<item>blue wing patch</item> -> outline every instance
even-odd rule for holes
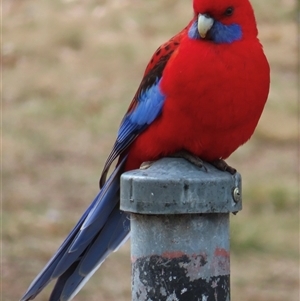
[[[165,99],[165,97],[161,91],[159,86],[161,81],[157,79],[154,85],[149,88],[141,93],[138,106],[136,107],[134,111],[130,113],[127,117],[131,123],[142,126],[151,124],[161,112]],[[119,132],[122,131],[122,124]]]
[[[105,179],[109,168],[113,161],[134,141],[136,137],[156,119],[160,114],[162,110],[164,102],[166,97],[161,91],[160,86],[161,78],[157,77],[153,85],[142,90],[138,95],[137,104],[132,111],[128,112],[124,117],[121,124],[120,128],[118,132],[117,138],[113,148],[108,158],[104,167],[102,175],[100,181],[101,188]]]

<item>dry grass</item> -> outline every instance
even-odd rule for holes
[[[98,179],[104,161],[114,140],[119,123],[134,93],[148,59],[157,46],[184,26],[191,16],[190,2],[180,0],[150,1],[131,1],[127,0],[99,1],[92,0],[82,1],[55,0],[51,1],[15,0],[3,0],[3,50],[2,54],[3,74],[3,164],[2,169],[3,191],[3,284],[2,300],[18,300],[36,274],[51,256],[97,191]],[[298,140],[297,91],[297,56],[295,3],[291,0],[253,0],[257,15],[261,39],[270,62],[272,71],[272,86],[267,106],[254,138],[230,158],[229,162],[238,168],[243,175],[244,195],[244,210],[232,219],[232,300],[295,301],[299,299],[299,246],[298,163],[297,144]],[[130,272],[129,249],[128,243],[117,253],[112,255],[74,300],[130,300]],[[49,289],[37,300],[47,300]]]

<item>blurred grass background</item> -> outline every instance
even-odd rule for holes
[[[3,155],[2,170],[3,196],[3,260],[2,297],[3,301],[18,300],[32,280],[52,255],[97,192],[99,176],[104,162],[114,141],[119,123],[138,85],[149,58],[157,47],[187,24],[192,15],[191,1],[183,0],[146,1],[128,0],[51,0],[2,0],[3,23],[2,28],[2,62],[3,74],[2,83],[3,131],[2,135]],[[269,100],[254,137],[248,144],[240,148],[228,161],[243,174],[243,188],[244,210],[231,218],[232,270],[232,300],[281,301],[299,301],[299,211],[298,168],[299,160],[297,150],[298,135],[297,78],[298,74],[297,47],[296,0],[252,0],[256,12],[260,36],[271,66],[272,82]],[[130,300],[130,268],[129,243],[110,257],[74,300],[122,301]],[[37,300],[46,300],[51,289],[46,289]]]

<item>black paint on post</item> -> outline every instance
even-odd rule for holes
[[[170,301],[168,300],[189,301],[210,300],[225,301],[229,300],[230,275],[217,276],[213,276],[208,279],[199,278],[192,280],[187,271],[186,267],[191,265],[194,260],[185,255],[178,258],[170,259],[155,255],[147,257],[137,259],[133,264],[132,269],[133,275],[132,275],[134,291],[133,292],[133,300],[151,300]],[[204,258],[200,258],[200,268],[207,263]]]

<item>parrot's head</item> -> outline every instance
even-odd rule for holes
[[[189,37],[193,39],[202,39],[211,41],[217,43],[230,43],[244,39],[253,37],[256,38],[257,34],[256,22],[253,10],[249,0],[193,0],[193,5],[195,17],[189,30]]]

